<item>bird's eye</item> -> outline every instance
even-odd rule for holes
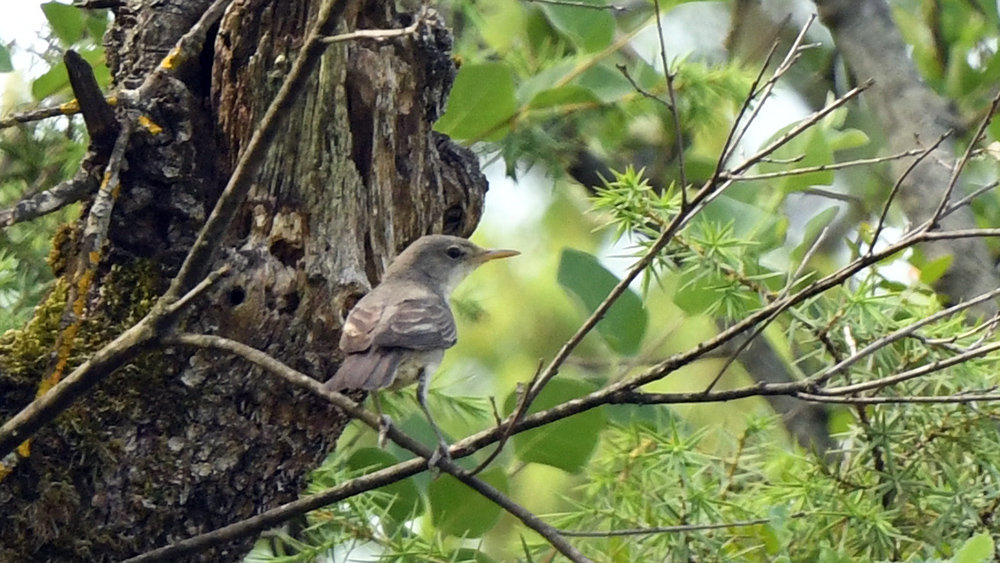
[[[446,253],[449,257],[453,259],[457,259],[461,257],[465,253],[463,253],[462,249],[456,246],[452,246],[447,249]]]

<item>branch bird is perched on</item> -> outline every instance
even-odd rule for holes
[[[449,304],[450,294],[460,282],[479,266],[488,261],[518,255],[517,251],[483,249],[463,238],[442,235],[429,235],[420,238],[404,250],[388,267],[381,283],[359,301],[349,314],[342,331],[339,346],[346,356],[342,365],[324,387],[335,391],[360,389],[371,391],[387,388],[396,389],[418,382],[418,401],[439,440],[439,455],[447,455],[447,444],[432,418],[426,403],[428,380],[440,363],[446,349],[454,346],[457,340],[456,326]]]

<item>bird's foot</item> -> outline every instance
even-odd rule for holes
[[[389,430],[393,424],[392,419],[387,415],[383,414],[379,417],[378,440],[378,444],[380,448],[385,448],[388,440],[387,435]]]
[[[441,468],[441,462],[443,461],[451,462],[452,460],[448,444],[442,441],[434,451],[430,458],[428,460],[428,466],[431,470],[434,478],[436,478],[440,472]]]

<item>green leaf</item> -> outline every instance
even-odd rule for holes
[[[535,95],[528,106],[532,109],[544,109],[583,104],[591,104],[598,105],[602,101],[589,89],[581,86],[573,85],[567,85],[561,87],[545,90]]]
[[[954,258],[952,255],[946,255],[920,266],[920,274],[919,278],[921,282],[930,285],[934,283],[944,275],[952,263]]]
[[[839,151],[862,147],[868,145],[870,141],[869,137],[861,130],[852,128],[841,131],[832,131],[829,140],[830,147],[832,151]]]
[[[4,45],[0,44],[0,73],[7,73],[12,71],[13,69],[10,53],[9,49]]]
[[[610,45],[613,39],[615,30],[615,21],[609,10],[583,8],[576,6],[571,6],[544,4],[540,7],[552,25],[582,51],[593,52],[600,50]],[[595,5],[602,4],[605,0],[582,0],[582,2]]]
[[[573,72],[576,66],[572,61],[565,61],[554,65],[541,71],[534,75],[522,81],[517,90],[517,99],[520,103],[525,104],[529,102],[537,95],[546,90],[554,89],[555,85],[565,79],[567,75]]]
[[[592,409],[579,414],[514,436],[513,441],[516,455],[523,461],[545,464],[573,473],[580,472],[594,452],[599,441],[599,435],[607,423],[605,414],[599,409]],[[562,378],[551,380],[531,405],[529,413],[537,412],[585,395],[596,390],[596,386],[582,381]],[[519,397],[513,393],[505,399],[506,411],[513,412]]]
[[[386,510],[386,514],[398,522],[404,522],[411,519],[422,512],[421,499],[417,488],[412,479],[404,479],[378,489],[387,494],[388,498],[381,496],[375,498],[375,503]],[[355,471],[364,471],[369,472],[379,470],[399,463],[400,459],[381,449],[375,448],[363,448],[352,454],[347,461],[347,467]]]
[[[84,16],[80,9],[73,6],[56,2],[41,3],[41,8],[57,38],[66,46],[72,45],[82,37],[85,25]]]
[[[457,537],[480,537],[494,526],[501,513],[500,507],[450,475],[443,475],[428,486],[428,496],[430,501],[432,521],[438,530]],[[499,467],[486,470],[479,474],[479,478],[504,493],[509,489],[506,474]]]
[[[606,64],[597,64],[586,70],[575,80],[576,83],[591,90],[603,101],[607,103],[619,103],[627,96],[631,96],[636,93],[635,88],[620,71]],[[648,84],[643,87],[652,87]]]
[[[100,43],[106,32],[109,21],[110,20],[106,9],[89,11],[85,18],[85,26],[90,36],[95,39],[97,43]]]
[[[981,563],[992,560],[994,549],[994,542],[988,533],[981,533],[969,539],[959,550],[952,559],[952,563]]]
[[[806,225],[803,240],[795,249],[792,254],[794,259],[798,261],[804,258],[806,254],[816,241],[825,228],[835,220],[840,210],[838,206],[832,206],[816,214]]]
[[[460,548],[452,554],[451,560],[455,563],[494,563],[494,560],[481,551],[469,548]]]
[[[59,62],[41,76],[34,80],[32,84],[32,95],[37,100],[42,100],[69,87],[69,81],[67,72],[64,62]]]
[[[518,107],[515,96],[515,86],[511,70],[503,63],[485,63],[481,64],[465,64],[460,69],[451,92],[445,113],[434,126],[436,130],[457,139],[466,139],[478,141],[498,141],[508,133],[511,127],[510,121],[516,114]]]
[[[557,276],[558,281],[565,289],[579,298],[589,313],[595,311],[619,281],[617,277],[603,267],[593,255],[574,249],[565,249],[562,254]],[[597,330],[613,350],[624,355],[633,355],[638,352],[647,324],[647,313],[638,294],[628,288],[611,307],[597,326]]]

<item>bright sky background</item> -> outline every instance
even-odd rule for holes
[[[40,8],[41,2],[22,2],[18,0],[3,0],[3,16],[0,20],[0,42],[6,44],[15,41],[13,64],[16,71],[12,74],[25,73],[32,76],[32,69],[33,57],[22,51],[33,47],[44,48],[44,43],[37,38],[45,23],[45,17]],[[7,93],[7,85],[10,80],[20,80],[10,74],[0,74],[0,93]],[[7,113],[12,109],[7,107],[8,100],[4,99],[0,105],[1,113]],[[35,74],[41,73],[35,69]]]

